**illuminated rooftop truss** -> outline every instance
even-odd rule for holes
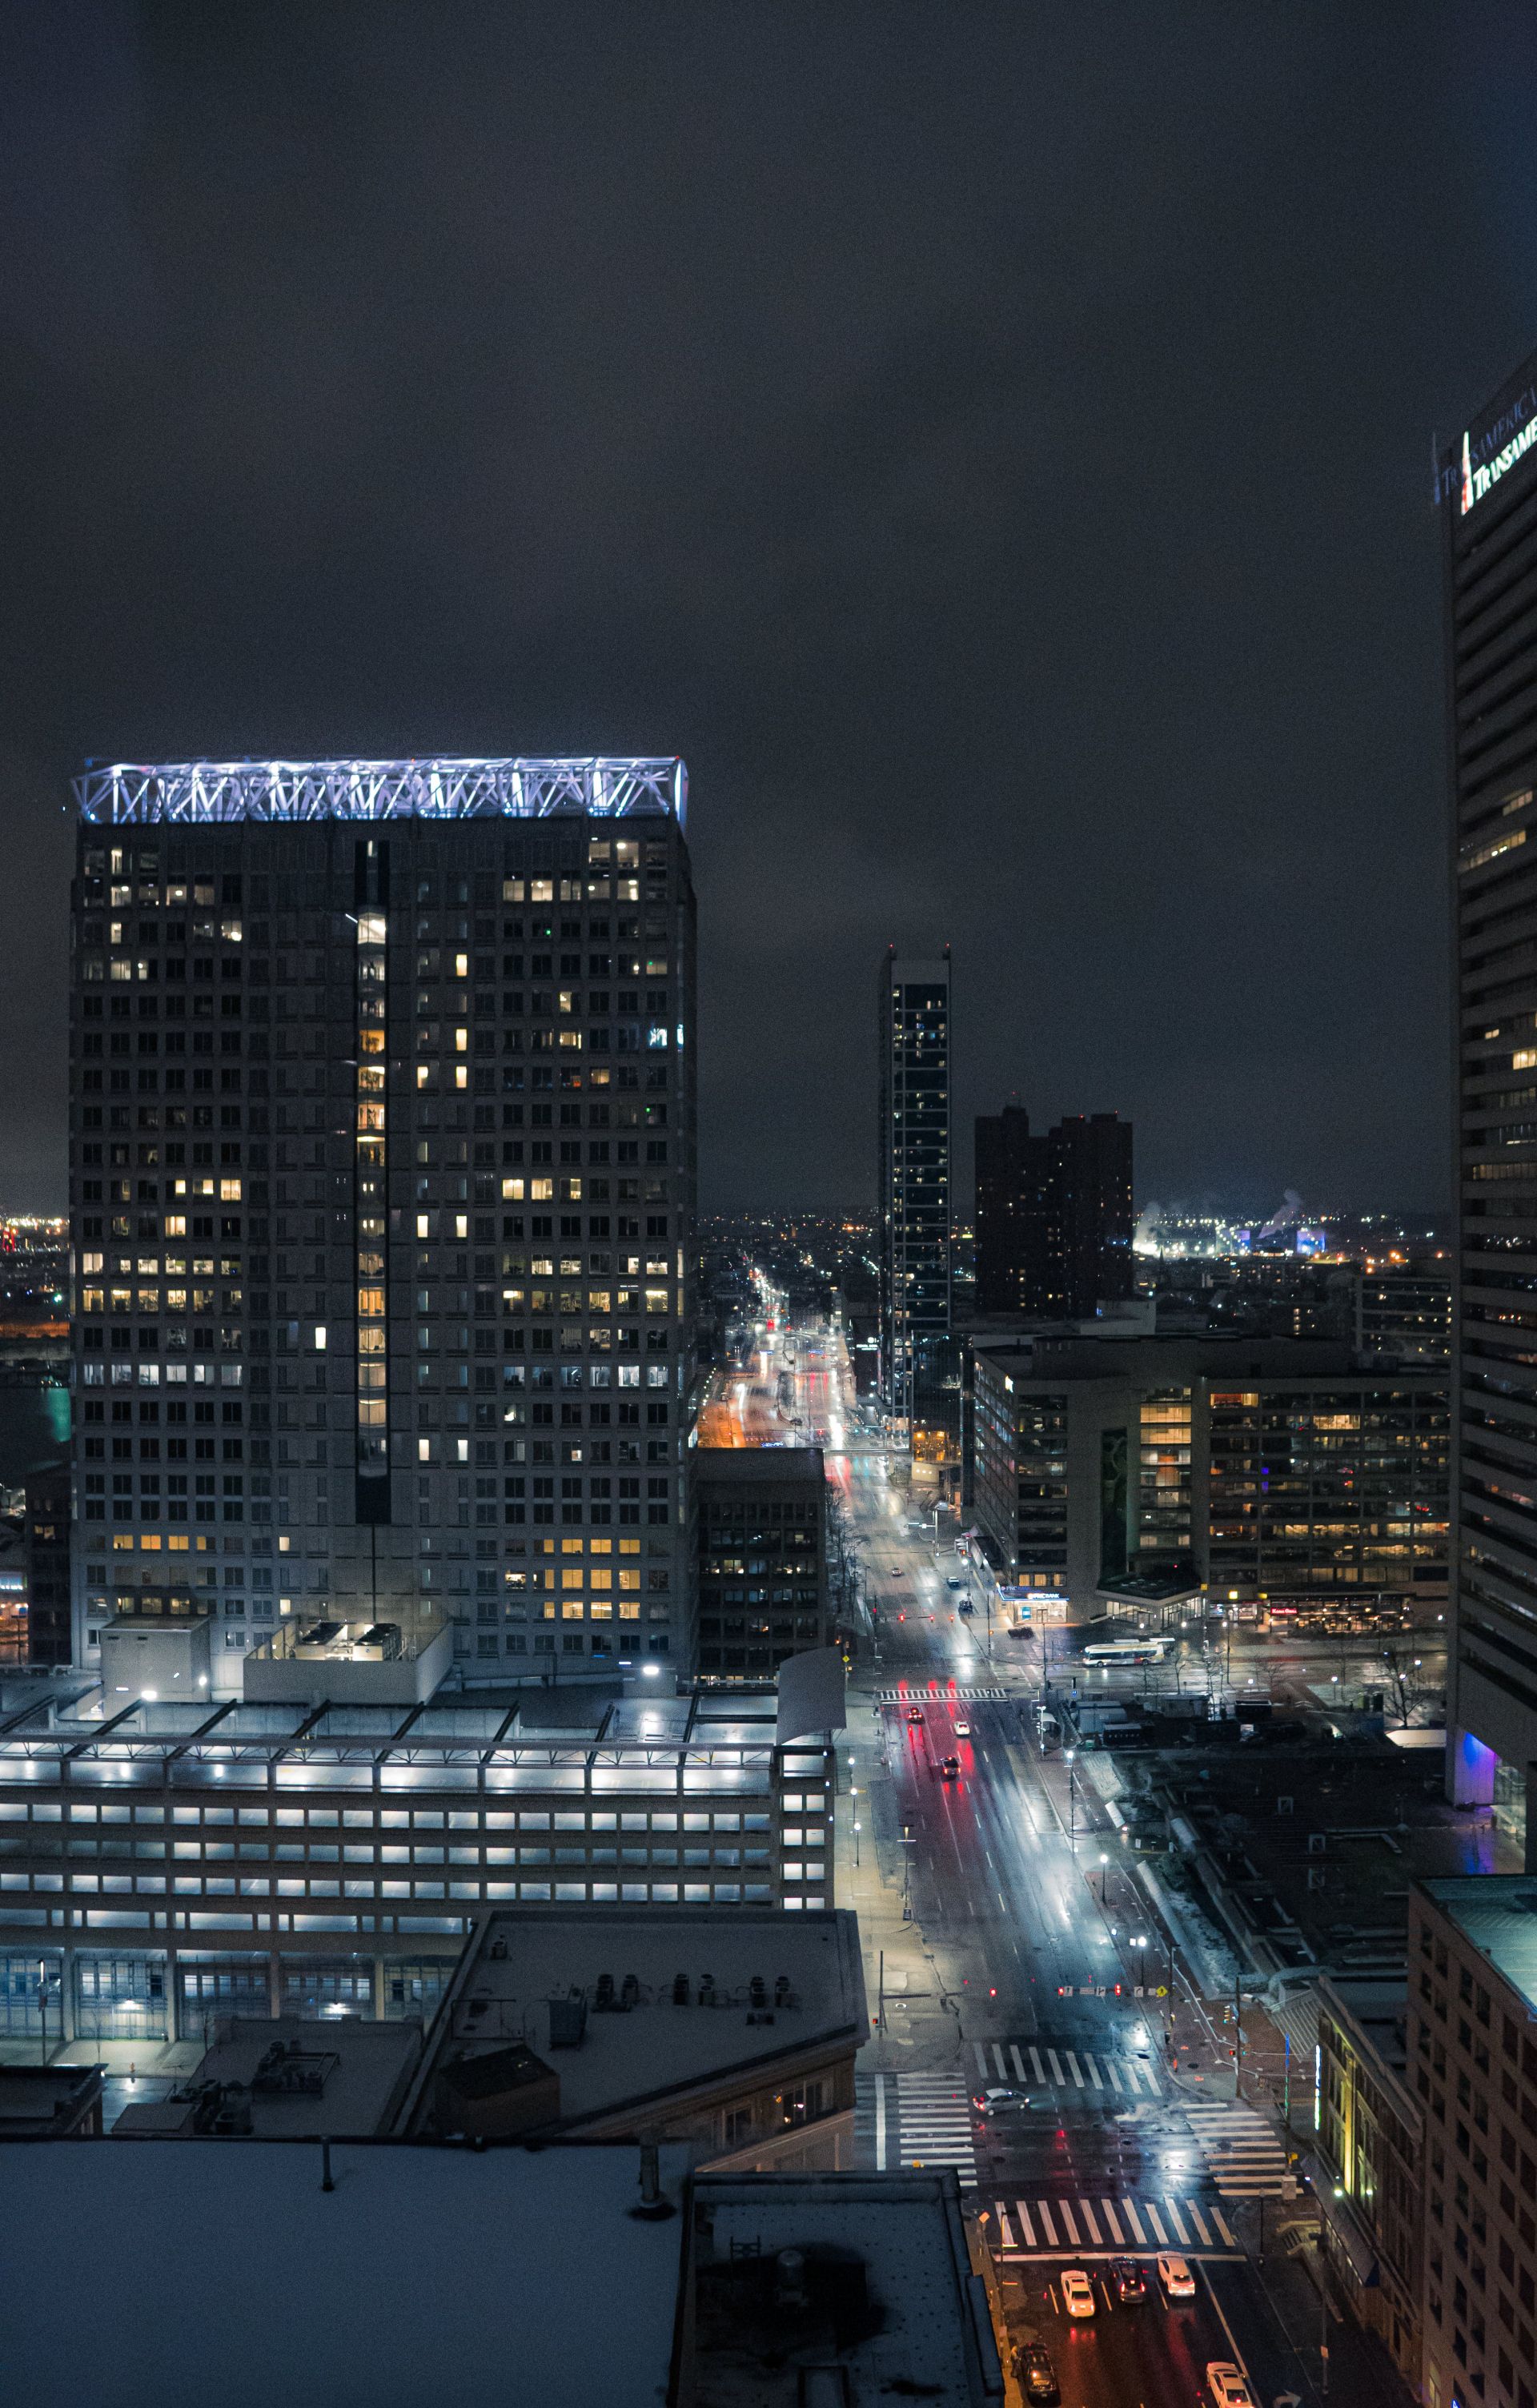
[[[670,815],[684,824],[688,778],[681,757],[654,758],[463,759],[195,762],[151,765],[91,766],[74,783],[80,815],[87,823],[198,824],[238,822],[380,821],[393,819],[542,818],[568,814],[615,817]]]

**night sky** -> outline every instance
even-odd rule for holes
[[[63,1208],[67,778],[86,755],[683,752],[699,906],[703,1208],[867,1203],[872,1192],[875,980],[883,945],[955,948],[959,1192],[969,1201],[970,1115],[1016,1095],[1035,1113],[1118,1109],[1137,1123],[1139,1197],[1437,1207],[1447,1194],[1440,567],[1430,456],[1537,339],[1537,22],[1528,7],[1282,7],[679,5],[117,7],[16,0],[0,11],[0,768],[8,858],[0,886],[0,1205]]]

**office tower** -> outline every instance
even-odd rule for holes
[[[880,1248],[880,1395],[893,1434],[908,1440],[944,1376],[951,1316],[950,1072],[951,965],[949,952],[933,960],[901,958],[890,947],[879,972],[878,1237]]]
[[[783,1657],[830,1642],[826,1482],[821,1447],[697,1447],[693,1466],[698,1525],[698,1663],[701,1673],[739,1681],[772,1679]]]
[[[976,1119],[977,1310],[1086,1318],[1101,1302],[1124,1300],[1133,1293],[1132,1126],[1113,1113],[1068,1117],[1044,1135],[1031,1135],[1026,1111],[1008,1106],[1001,1114]]]
[[[1456,1017],[1453,1130],[1458,1170],[1454,1258],[1454,1634],[1448,1700],[1448,1780],[1459,1802],[1498,1802],[1501,1821],[1525,1829],[1527,1768],[1537,1756],[1537,1381],[1530,1335],[1537,1265],[1537,619],[1524,607],[1528,582],[1537,576],[1537,359],[1530,360],[1476,417],[1443,463]]]
[[[140,1638],[179,1620],[207,1629],[215,1691],[237,1687],[247,1646],[281,1656],[301,1628],[324,1646],[342,1624],[379,1656],[429,1643],[447,1619],[467,1672],[582,1669],[650,1656],[692,1664],[693,1548],[684,1466],[693,1407],[694,919],[680,761],[424,761],[105,767],[80,779],[71,1019],[76,1436],[75,1661],[94,1668],[109,1616]]]

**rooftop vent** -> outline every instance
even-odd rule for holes
[[[687,2006],[690,2001],[690,1987],[688,1976],[682,1971],[674,1976],[671,1992],[672,2003],[676,2006]]]
[[[578,1992],[573,1991],[567,1998],[552,2000],[549,2004],[551,2047],[576,2047],[582,2045],[584,2036],[587,2009],[585,1999]]]

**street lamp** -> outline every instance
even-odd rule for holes
[[[1130,1943],[1139,1953],[1139,1987],[1145,1991],[1145,1958],[1146,1938],[1145,1934],[1131,1935]]]
[[[855,1862],[857,1870],[860,1862],[859,1837],[861,1827],[859,1820],[855,1819],[853,1824],[855,1845]]]
[[[1071,1747],[1063,1750],[1063,1760],[1068,1770],[1070,1799],[1070,1850],[1075,1854],[1075,1789],[1073,1770],[1075,1752]]]
[[[1101,1903],[1103,1907],[1107,1902],[1108,1867],[1108,1854],[1101,1852],[1099,1857],[1101,1871]]]

